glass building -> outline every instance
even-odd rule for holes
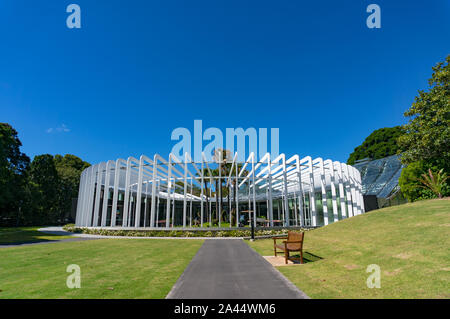
[[[385,158],[375,160],[365,159],[356,162],[353,166],[360,171],[362,182],[362,191],[363,195],[374,195],[382,198],[386,198],[394,194],[398,189],[398,181],[403,167],[400,161],[400,155],[393,155]]]
[[[394,155],[375,160],[365,159],[357,161],[353,166],[360,171],[362,187],[362,193],[366,202],[366,211],[388,206],[401,204],[406,202],[406,200],[400,192],[399,181],[403,166],[400,160],[400,155]]]
[[[244,163],[237,163],[238,153],[217,156],[218,160],[207,161],[204,154],[202,162],[193,162],[190,156],[187,152],[182,160],[171,153],[167,160],[157,154],[150,158],[144,155],[137,159],[132,157],[99,163],[84,170],[81,175],[76,220],[76,225],[80,227],[103,227],[115,229],[132,229],[155,228],[168,229],[177,228],[192,229],[200,227],[229,228],[248,227],[252,221],[256,227],[315,227],[364,213],[363,192],[360,172],[355,168],[340,162],[319,158],[313,159],[309,156],[301,158],[297,155],[287,158],[282,154],[273,159],[269,153],[257,161],[253,152]]]

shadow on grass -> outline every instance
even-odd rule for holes
[[[303,254],[303,261],[305,264],[308,263],[315,262],[324,258],[318,256],[306,251],[304,251]],[[290,258],[293,258],[294,263],[300,263],[300,254],[293,254],[295,255],[290,255]]]
[[[33,229],[27,230],[29,229],[13,229],[12,227],[11,231],[6,231],[0,232],[0,246],[14,246],[30,244],[43,243],[59,242],[64,239],[59,237],[60,235],[45,233]]]
[[[62,240],[57,240],[45,239],[35,238],[37,239],[30,238],[30,239],[19,241],[18,241],[10,242],[12,241],[6,242],[1,239],[0,240],[0,247],[3,246],[17,246],[30,244],[47,243],[58,242]]]

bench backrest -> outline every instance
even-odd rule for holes
[[[287,248],[292,249],[296,249],[300,250],[302,248],[304,236],[304,232],[300,232],[288,231],[288,241],[300,241],[300,243],[291,244],[287,244],[290,246]]]

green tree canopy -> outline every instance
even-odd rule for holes
[[[6,218],[11,218],[13,213],[15,220],[18,212],[21,210],[24,197],[24,186],[26,182],[26,174],[30,161],[26,155],[19,150],[22,144],[18,137],[17,131],[10,125],[6,123],[0,123],[0,221]]]
[[[0,123],[0,225],[12,226],[19,225],[34,225],[51,224],[64,222],[67,215],[71,210],[72,199],[78,197],[79,184],[81,172],[91,165],[76,156],[70,154],[53,156],[49,154],[37,155],[30,164],[30,158],[20,151],[22,144],[18,137],[18,132],[7,123]]]
[[[59,188],[60,182],[53,158],[53,156],[49,154],[44,154],[42,155],[35,156],[30,166],[29,182],[32,190],[32,198],[34,219],[40,218],[42,222],[50,222],[59,216],[58,202]]]
[[[78,197],[79,184],[81,172],[86,168],[90,166],[90,164],[71,154],[53,156],[49,154],[35,156],[30,166],[29,180],[29,185],[31,188],[33,208],[33,219],[38,219],[42,222],[47,221],[48,223],[63,222],[65,218],[71,209],[72,199]]]
[[[434,67],[432,76],[429,80],[429,88],[428,92],[420,90],[418,95],[410,108],[403,114],[410,119],[408,123],[403,126],[405,133],[399,139],[399,144],[403,153],[402,156],[402,163],[409,164],[418,161],[424,161],[432,163],[450,173],[450,64],[450,56],[449,54],[444,62],[440,62]]]
[[[402,135],[402,128],[399,126],[389,128],[383,128],[376,130],[369,135],[360,146],[356,147],[349,157],[347,163],[351,165],[357,161],[365,158],[378,159],[397,154],[399,147],[397,143],[397,139]]]
[[[86,168],[90,166],[90,164],[82,160],[78,156],[67,154],[63,156],[57,154],[53,159],[58,176],[59,181],[58,186],[58,209],[61,215],[61,220],[71,210],[72,198],[76,198],[78,194],[80,178],[82,171]]]
[[[78,192],[81,173],[84,169],[90,166],[90,164],[82,160],[78,156],[67,154],[63,156],[59,155],[55,155],[53,159],[56,170],[61,183],[63,184],[64,192],[67,196],[69,198],[77,197]]]

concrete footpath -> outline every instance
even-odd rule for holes
[[[252,249],[242,240],[206,240],[169,293],[166,298],[189,299],[214,299],[218,298],[229,299],[305,299],[309,297],[301,291],[261,256]]]

